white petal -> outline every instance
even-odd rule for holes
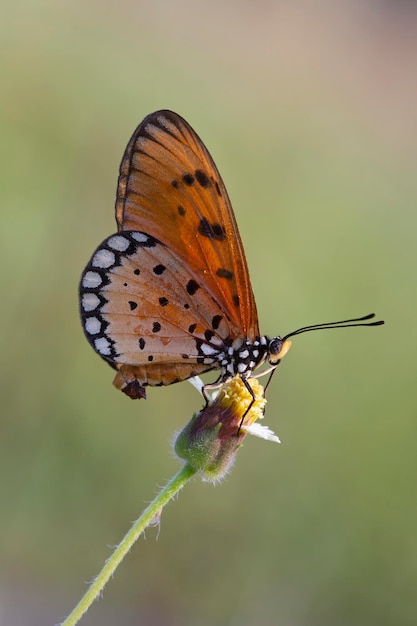
[[[242,426],[242,430],[246,431],[247,433],[258,437],[266,440],[273,441],[277,443],[281,443],[279,437],[273,433],[273,431],[266,426],[264,426],[256,422],[249,426]]]
[[[198,392],[203,396],[203,390],[204,384],[202,380],[199,376],[195,376],[187,379]],[[219,393],[221,385],[219,385],[218,388],[208,390],[207,388],[205,391],[205,398],[207,397],[210,405],[213,402]]]
[[[201,394],[202,394],[202,391],[204,384],[202,380],[199,376],[195,376],[188,379],[188,382],[191,383],[194,388]]]

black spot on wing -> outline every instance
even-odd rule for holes
[[[217,268],[216,274],[218,277],[228,279],[226,280],[231,280],[233,277],[233,272],[224,268],[219,268],[218,270]]]
[[[233,295],[233,297],[232,299],[235,306],[238,307],[240,306],[240,300],[238,295]]]
[[[205,331],[204,334],[207,341],[208,342],[210,342],[214,335],[215,335],[214,331],[208,329],[208,330]]]
[[[166,306],[168,303],[169,302],[167,298],[163,297],[160,297],[159,300],[159,304],[162,306]]]
[[[177,209],[179,214],[179,215],[183,217],[184,216],[186,212],[185,208],[181,205],[178,205]]]
[[[188,186],[193,186],[195,181],[194,177],[192,174],[188,173],[186,175],[185,173],[182,177],[183,182]]]
[[[202,188],[207,188],[211,186],[211,182],[207,175],[204,171],[197,169],[195,172],[195,177]]]
[[[136,309],[138,305],[137,302],[131,300],[129,301],[128,302],[131,312],[132,311]]]
[[[166,267],[162,264],[158,264],[153,268],[153,272],[157,275],[160,275],[164,273],[166,269]]]
[[[199,286],[197,282],[195,280],[191,279],[187,282],[186,289],[189,295],[194,295],[199,288]]]
[[[134,271],[135,276],[136,275],[140,275],[140,269],[136,268]]]
[[[159,322],[155,321],[154,323],[153,321],[152,332],[154,333],[158,333],[161,329],[161,324]]]
[[[195,332],[197,325],[196,323],[189,325],[188,331],[192,334]]]
[[[142,351],[145,348],[146,342],[143,338],[140,338],[139,341],[139,347]]]
[[[215,330],[217,330],[223,318],[221,315],[215,315],[212,320],[212,328]]]
[[[210,223],[206,218],[202,218],[198,227],[198,232],[202,235],[211,239],[217,240],[218,241],[222,241],[226,239],[226,235],[224,229],[220,224],[216,223]]]

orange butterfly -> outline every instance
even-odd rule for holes
[[[358,323],[373,318],[374,314],[350,320],[304,327],[283,337],[260,336],[256,306],[243,247],[227,191],[212,158],[201,140],[185,120],[171,111],[161,110],[147,116],[134,132],[121,162],[116,201],[117,234],[111,235],[97,248],[82,275],[80,286],[80,311],[85,334],[95,351],[118,371],[113,384],[132,398],[146,398],[145,386],[169,385],[213,369],[221,369],[221,382],[239,374],[245,382],[255,369],[267,361],[272,372],[290,346],[289,337],[307,331],[351,325],[378,325],[384,322]]]

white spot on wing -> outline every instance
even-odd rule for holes
[[[95,288],[99,286],[102,282],[102,279],[99,273],[91,271],[87,271],[82,280],[82,286],[85,288]]]
[[[245,363],[238,363],[237,369],[238,371],[238,373],[244,373],[246,371],[247,367]]]
[[[104,337],[101,338],[97,339],[96,339],[94,343],[96,349],[101,355],[105,356],[109,356],[111,353],[111,345],[108,339]]]
[[[209,356],[213,355],[218,353],[218,351],[212,347],[207,344],[203,343],[201,346],[201,352],[206,355]]]
[[[89,312],[95,310],[100,304],[100,300],[96,294],[92,293],[84,293],[82,297],[82,307],[85,311]]]
[[[92,265],[99,268],[104,269],[108,268],[115,263],[115,255],[112,251],[105,249],[100,249],[94,254],[92,261]]]
[[[136,240],[139,243],[144,243],[148,242],[149,238],[145,233],[139,232],[135,232],[131,233],[132,238]]]
[[[101,323],[98,317],[90,317],[86,320],[85,324],[85,328],[88,333],[92,335],[97,334],[100,332],[101,328]]]
[[[130,243],[128,239],[120,235],[115,235],[108,240],[107,245],[114,250],[118,251],[119,252],[123,252],[129,247]]]

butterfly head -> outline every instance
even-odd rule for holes
[[[282,338],[278,336],[269,340],[267,351],[267,358],[269,363],[273,366],[278,365],[280,361],[287,353],[291,347],[292,343],[288,338]]]

